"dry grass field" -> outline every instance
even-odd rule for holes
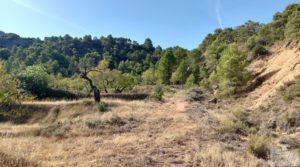
[[[243,145],[245,139],[225,139],[232,136],[222,136],[214,130],[222,116],[217,111],[220,106],[213,104],[189,102],[185,100],[187,91],[177,89],[176,93],[167,93],[164,97],[164,102],[158,102],[149,100],[137,101],[128,101],[112,99],[103,99],[108,106],[108,111],[100,114],[90,100],[83,100],[75,102],[50,102],[28,103],[23,104],[37,107],[41,110],[38,114],[34,114],[24,123],[19,124],[11,123],[0,123],[0,158],[3,166],[79,166],[83,167],[94,166],[166,166],[224,166],[228,167],[241,166],[267,166],[267,163],[246,152]]]

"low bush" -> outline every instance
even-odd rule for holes
[[[204,92],[199,89],[195,88],[190,90],[189,91],[189,92],[186,98],[186,100],[191,102],[196,101],[201,101],[205,100],[205,96]]]
[[[260,56],[265,55],[268,53],[267,49],[263,46],[259,44],[255,46],[252,50],[251,58],[252,60]]]
[[[252,125],[250,125],[248,120],[249,116],[249,114],[243,110],[240,106],[233,106],[232,110],[226,118],[227,119],[220,120],[220,122],[218,126],[216,127],[216,131],[220,134],[232,133],[244,135],[248,135],[247,134],[250,128],[252,128]]]
[[[106,104],[103,102],[98,102],[97,104],[96,102],[96,107],[99,112],[105,112],[107,108],[106,109]]]
[[[114,114],[109,117],[110,118],[105,119],[101,119],[95,120],[97,119],[87,120],[85,123],[85,124],[87,127],[92,129],[97,128],[102,128],[108,126],[122,126],[126,125],[128,121],[131,121],[120,117],[120,116]],[[133,121],[135,120],[130,120]]]
[[[246,129],[242,122],[240,121],[236,121],[228,119],[229,120],[225,120],[221,122],[220,123],[215,129],[219,134],[233,133],[240,134],[245,134],[245,129]]]
[[[163,87],[160,85],[156,85],[154,88],[152,95],[150,97],[153,99],[157,100],[162,101],[162,100],[164,93]]]
[[[294,81],[290,81],[283,84],[278,90],[279,94],[281,95],[283,99],[288,101],[289,100],[293,100],[298,97],[300,97],[300,76],[296,76]]]
[[[270,154],[270,143],[271,141],[269,137],[256,135],[252,135],[246,143],[245,146],[247,151],[249,152],[258,158],[259,158],[267,160]]]
[[[280,120],[283,121],[284,126],[286,126],[283,128],[290,129],[288,128],[299,127],[300,125],[300,115],[299,108],[294,108],[296,109],[287,112],[282,115]]]

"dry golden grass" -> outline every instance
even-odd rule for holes
[[[204,166],[221,167],[242,167],[240,166],[247,167],[259,167],[268,166],[265,162],[258,160],[254,156],[248,155],[242,155],[239,153],[231,150],[227,150],[221,146],[216,144],[214,145],[210,145],[202,151],[195,155],[195,165],[197,166],[201,166],[206,167]]]
[[[8,132],[13,134],[47,129],[50,125],[61,125],[68,130],[58,132],[63,133],[56,137],[51,135],[47,137],[43,135],[34,133],[21,136],[0,136],[0,151],[12,157],[21,158],[29,162],[34,162],[42,166],[78,166],[82,167],[97,166],[181,166],[219,166],[226,167],[232,165],[238,166],[245,162],[247,166],[254,166],[260,162],[250,155],[227,151],[222,150],[223,145],[215,140],[202,140],[202,137],[209,136],[210,126],[210,118],[214,118],[213,112],[207,113],[212,115],[200,117],[197,114],[193,115],[188,109],[195,104],[190,104],[184,101],[184,91],[180,91],[176,93],[168,93],[164,98],[166,102],[144,101],[131,101],[104,99],[104,101],[108,106],[108,111],[104,113],[99,113],[91,102],[87,100],[68,103],[54,102],[52,109],[44,118],[36,119],[29,124],[16,125],[7,123],[0,124],[0,132],[4,133]],[[51,105],[51,102],[33,103],[31,105],[47,106]]]

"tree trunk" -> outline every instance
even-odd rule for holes
[[[94,96],[94,101],[96,102],[100,102],[101,97],[100,99],[100,93],[99,88],[98,90],[95,86],[93,90]]]
[[[94,101],[97,103],[98,102],[100,102],[101,98],[99,89],[94,85],[92,80],[88,77],[87,76],[86,74],[81,74],[81,77],[89,82],[89,84],[93,92],[94,97]]]

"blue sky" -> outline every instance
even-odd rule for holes
[[[299,3],[300,0],[0,0],[0,30],[7,32],[13,32],[25,37],[39,37],[64,35],[67,34],[80,37],[89,34],[93,36],[106,36],[109,34],[119,37],[126,37],[139,42],[143,42],[145,38],[150,37],[155,45],[160,45],[164,47],[174,46],[178,45],[190,49],[196,48],[205,36],[217,28],[224,27],[234,27],[242,24],[248,20],[258,21],[264,23],[271,21],[273,14],[278,11],[282,11],[289,3]]]

